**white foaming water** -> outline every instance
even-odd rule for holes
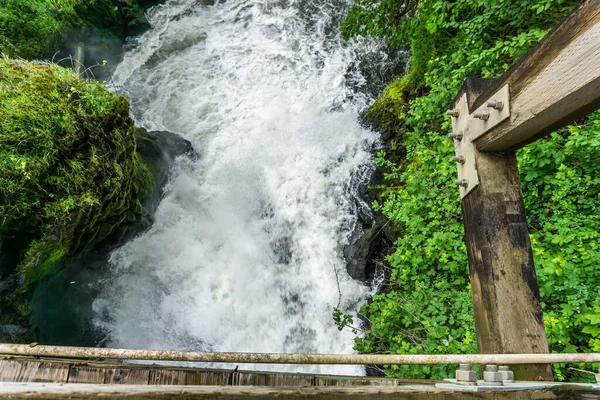
[[[179,160],[166,194],[157,211],[152,228],[113,253],[103,295],[94,302],[97,325],[107,332],[106,344],[113,347],[210,351],[333,353],[352,353],[353,333],[336,329],[331,313],[341,299],[340,308],[354,313],[371,293],[369,287],[348,277],[342,249],[356,223],[352,195],[360,174],[366,174],[372,163],[369,150],[376,140],[375,134],[361,128],[357,121],[358,111],[369,100],[347,88],[347,81],[360,82],[360,76],[351,66],[356,64],[356,49],[340,41],[337,25],[347,2],[338,0],[232,0],[209,6],[193,0],[174,0],[152,10],[153,29],[140,38],[140,46],[129,52],[114,74],[113,85],[129,97],[138,123],[148,128],[178,132],[193,143],[199,154],[197,160]],[[328,373],[364,374],[363,367],[347,366],[297,367],[257,365],[253,368]]]

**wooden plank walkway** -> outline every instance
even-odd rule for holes
[[[112,399],[214,399],[225,400],[254,399],[289,399],[298,400],[312,399],[327,400],[331,399],[362,400],[461,400],[467,399],[506,400],[595,400],[599,399],[597,392],[568,390],[556,391],[547,390],[502,392],[494,391],[469,393],[439,389],[431,385],[344,387],[262,387],[240,386],[163,386],[69,384],[71,385],[32,383],[8,383],[0,386],[0,398],[21,399],[21,398],[58,400],[63,399],[79,400],[95,398]]]
[[[282,373],[177,367],[152,364],[128,364],[97,361],[86,361],[62,359],[40,359],[28,357],[11,357],[0,360],[0,382],[42,382],[92,384],[164,385],[206,385],[229,386],[284,386],[303,387],[326,386],[394,386],[410,384],[433,384],[437,381],[421,380],[404,380],[373,377],[357,377],[291,373]]]
[[[238,399],[242,398],[323,399],[430,399],[434,400],[483,399],[508,399],[542,400],[549,399],[600,400],[600,390],[592,390],[588,387],[568,386],[546,390],[490,391],[473,392],[467,389],[458,391],[439,388],[435,386],[436,381],[426,380],[408,380],[373,377],[356,377],[293,373],[280,373],[192,368],[142,364],[126,364],[115,362],[25,357],[8,357],[0,360],[0,399],[38,398],[49,399],[88,399],[92,398],[131,399]]]

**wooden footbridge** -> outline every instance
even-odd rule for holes
[[[0,398],[143,398],[184,398],[237,399],[241,397],[319,398],[434,399],[600,399],[600,386],[539,383],[552,381],[551,362],[600,362],[600,354],[549,354],[515,151],[546,134],[580,118],[600,107],[600,0],[587,0],[514,66],[498,79],[467,79],[448,113],[453,121],[453,139],[459,176],[455,183],[460,187],[479,351],[480,355],[430,356],[359,355],[300,355],[209,353],[75,348],[42,346],[0,345]],[[454,382],[406,381],[393,379],[256,372],[237,370],[212,370],[142,364],[122,364],[118,360],[142,360],[192,362],[324,364],[466,364],[461,376],[471,376],[469,364],[502,364],[512,366],[515,379],[531,381],[521,386],[508,383],[502,387],[471,381],[458,385]]]
[[[230,369],[208,369],[140,363],[146,361],[208,362],[282,364],[444,364],[463,363],[467,366],[478,363],[515,365],[554,362],[600,362],[600,354],[460,355],[334,355],[302,354],[210,353],[146,350],[136,350],[0,344],[0,354],[5,354],[0,361],[0,398],[86,399],[96,397],[121,398],[152,398],[229,399],[278,397],[288,399],[332,399],[341,397],[355,399],[460,399],[467,396],[473,399],[600,399],[600,384],[560,384],[549,382],[512,382],[512,378],[506,381],[492,382],[484,375],[485,380],[468,382],[390,379],[379,377],[336,376],[315,374],[246,371],[237,367]],[[137,360],[136,364],[119,362],[123,360]]]

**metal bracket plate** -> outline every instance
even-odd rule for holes
[[[466,94],[463,95],[455,106],[454,111],[458,111],[458,117],[452,117],[453,135],[462,135],[462,139],[454,137],[455,154],[459,157],[464,157],[464,163],[457,163],[458,174],[459,182],[465,183],[459,186],[460,190],[461,198],[463,198],[479,185],[479,179],[475,157],[476,151],[473,141],[506,120],[510,117],[510,103],[509,86],[505,85],[481,106],[470,115]],[[497,104],[501,103],[502,107],[494,108],[487,103],[494,100]],[[483,114],[487,115],[487,119],[476,118],[476,116]]]
[[[461,198],[463,198],[479,184],[479,179],[476,168],[475,157],[475,149],[471,139],[471,131],[469,123],[472,118],[469,115],[468,103],[466,94],[463,95],[455,106],[455,110],[458,110],[459,114],[458,118],[452,118],[453,134],[462,135],[462,139],[454,138],[455,155],[464,157],[465,163],[457,163],[458,176],[459,180],[464,181],[467,186],[460,186],[460,190]]]

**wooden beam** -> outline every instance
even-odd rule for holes
[[[385,364],[406,365],[433,365],[472,364],[488,364],[511,365],[539,363],[595,363],[600,362],[600,353],[512,354],[400,354],[304,354],[274,353],[190,352],[163,350],[142,350],[39,345],[33,346],[28,345],[0,343],[0,355],[71,358],[72,359],[100,358],[105,359],[201,362],[236,364],[255,363],[273,364],[356,365],[381,365]],[[113,363],[113,368],[121,367],[122,364]],[[87,362],[91,366],[97,366],[97,362]]]
[[[474,143],[478,149],[484,151],[501,151],[518,149],[542,136],[592,112],[600,107],[600,0],[586,0],[578,8],[517,63],[484,92],[473,105],[472,111],[485,103],[498,89],[507,84],[510,88],[511,99],[510,103],[511,115],[509,119],[477,139]]]
[[[462,199],[462,205],[469,265],[479,353],[549,353],[543,321],[539,295],[515,152],[486,153],[475,150],[475,159],[480,183]],[[553,380],[550,364],[514,366],[515,380]],[[474,109],[473,104],[489,83],[481,80],[468,80],[454,102],[455,109],[463,94],[467,94],[467,100],[470,110]]]
[[[383,399],[396,400],[462,400],[466,399],[499,400],[552,400],[597,399],[597,390],[585,387],[573,387],[563,386],[557,389],[534,390],[484,391],[441,389],[431,385],[344,387],[261,387],[235,386],[166,386],[67,384],[6,383],[0,386],[0,398],[18,399],[87,400],[92,398],[113,399],[218,399],[223,400],[236,399],[276,399],[361,400]]]

